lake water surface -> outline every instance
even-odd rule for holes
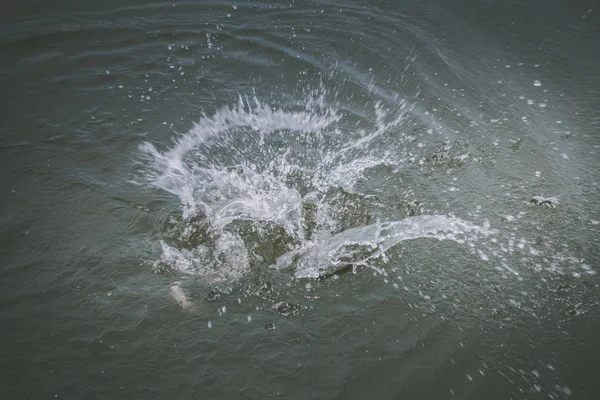
[[[113,1],[89,3],[63,0],[56,2],[33,1],[0,7],[1,150],[0,235],[0,373],[3,399],[562,399],[599,398],[600,320],[600,11],[594,1],[233,1]]]

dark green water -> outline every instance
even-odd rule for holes
[[[2,100],[0,222],[0,372],[2,399],[210,399],[288,398],[293,399],[598,399],[600,224],[600,18],[594,2],[442,1],[359,2],[352,0],[323,2],[31,2],[0,6],[0,96]]]

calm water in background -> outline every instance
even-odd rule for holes
[[[253,398],[336,399],[393,398],[530,399],[597,398],[600,394],[597,361],[599,356],[600,180],[600,18],[593,2],[439,1],[240,2],[27,2],[0,13],[0,76],[2,104],[0,226],[0,369],[3,398]]]

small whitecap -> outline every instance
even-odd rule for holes
[[[249,314],[247,317],[247,322],[251,322],[252,320],[252,318]]]
[[[210,321],[208,321],[208,325],[207,323],[208,328],[212,328],[212,322]]]
[[[541,82],[539,80],[535,80],[534,82],[534,86],[538,87],[542,86]]]

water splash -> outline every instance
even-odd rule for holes
[[[182,217],[171,219],[172,235],[166,235],[160,242],[162,253],[154,267],[185,275],[198,275],[214,281],[238,280],[255,265],[271,265],[280,270],[291,270],[296,278],[313,278],[329,275],[342,268],[366,266],[383,275],[388,273],[378,264],[387,260],[387,252],[400,242],[413,239],[430,238],[458,243],[503,276],[523,279],[524,269],[578,276],[595,273],[585,264],[564,265],[569,256],[541,248],[532,241],[518,235],[512,226],[493,230],[485,217],[479,218],[479,225],[440,212],[409,209],[399,213],[396,197],[385,198],[389,178],[395,176],[394,185],[399,185],[398,172],[411,167],[427,172],[430,165],[450,170],[464,165],[465,157],[456,162],[439,162],[449,158],[430,154],[429,144],[439,147],[432,138],[426,144],[419,140],[432,134],[423,126],[422,136],[415,132],[414,123],[408,124],[412,107],[404,102],[392,110],[380,102],[375,102],[370,116],[358,116],[342,110],[334,96],[329,96],[322,86],[286,106],[274,107],[254,97],[240,97],[235,105],[219,109],[211,116],[204,115],[190,131],[177,137],[170,148],[162,152],[150,143],[142,143],[140,151],[145,160],[144,179],[152,185],[179,197],[183,210]],[[510,225],[515,217],[505,219]]]
[[[380,258],[385,260],[387,251],[402,241],[421,238],[431,238],[439,240],[451,240],[462,244],[467,240],[475,240],[480,236],[486,237],[495,232],[487,227],[481,227],[468,223],[457,218],[438,215],[422,215],[401,220],[370,225],[346,230],[336,235],[314,243],[309,243],[301,249],[284,255],[277,260],[276,268],[281,269],[289,266],[295,263],[295,277],[300,278],[317,278],[334,272],[349,265],[356,266],[368,266],[387,277],[387,272],[374,266],[371,261]]]
[[[364,178],[365,171],[380,165],[399,165],[403,159],[402,151],[392,153],[380,142],[402,141],[403,135],[391,132],[403,123],[409,108],[403,104],[392,117],[378,102],[374,107],[374,124],[369,128],[340,129],[343,114],[337,109],[335,99],[327,103],[325,89],[307,91],[306,97],[287,109],[272,107],[262,102],[255,96],[250,99],[240,96],[237,105],[221,108],[210,117],[205,115],[189,132],[177,138],[171,148],[161,153],[152,143],[143,143],[139,148],[145,160],[145,179],[154,186],[177,196],[182,204],[184,228],[177,239],[180,245],[161,241],[162,255],[159,261],[181,274],[204,274],[215,271],[218,275],[239,276],[239,271],[249,267],[251,260],[243,245],[248,239],[248,229],[259,236],[280,228],[284,236],[279,241],[288,244],[277,251],[281,253],[301,246],[314,235],[328,236],[359,221],[350,221],[336,203],[360,202],[360,199],[350,199],[356,183]],[[207,239],[191,246],[180,246],[197,234],[197,229],[204,229]],[[233,254],[237,254],[233,263],[222,261]]]

